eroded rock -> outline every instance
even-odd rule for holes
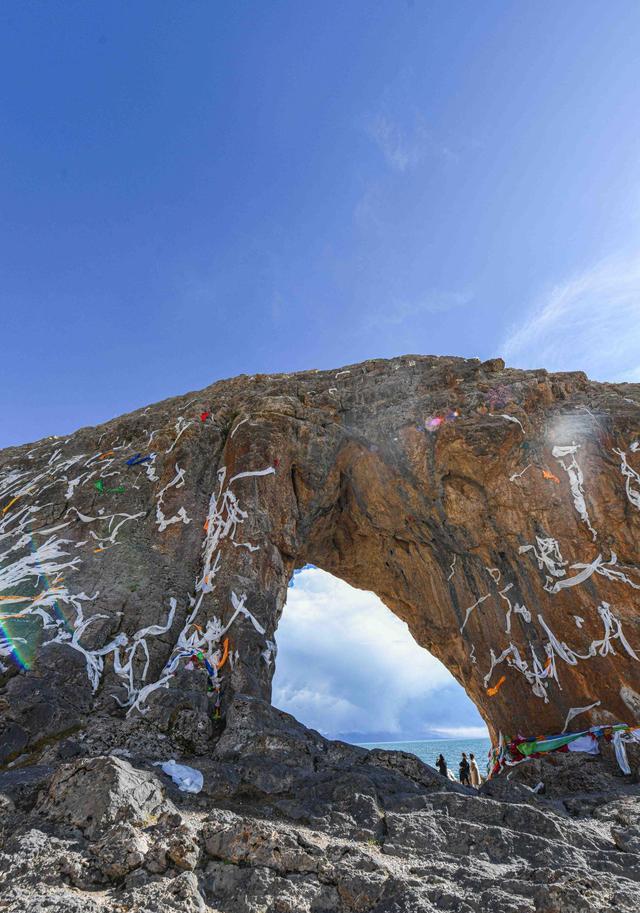
[[[149,850],[149,840],[132,823],[124,822],[109,829],[103,838],[91,847],[91,852],[96,861],[96,866],[108,880],[122,880],[130,873],[142,865]]]

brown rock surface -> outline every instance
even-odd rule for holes
[[[125,744],[127,733],[147,731],[157,757],[159,731],[187,752],[202,752],[219,731],[233,692],[269,699],[277,626],[293,570],[309,561],[358,587],[372,590],[408,625],[415,639],[443,662],[471,696],[492,731],[529,734],[561,730],[571,709],[588,707],[569,728],[610,721],[640,722],[640,444],[640,385],[594,383],[582,375],[506,369],[503,362],[410,356],[331,371],[234,378],[73,434],[0,453],[0,613],[0,764],[75,734]],[[208,672],[189,658],[200,649],[213,667],[225,658],[225,637],[229,654],[208,691]],[[127,465],[136,454],[154,461]]]

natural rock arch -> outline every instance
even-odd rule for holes
[[[220,724],[211,724],[212,700],[223,712],[234,692],[269,698],[275,631],[293,569],[309,561],[356,586],[374,591],[409,627],[414,637],[449,668],[477,705],[492,734],[559,730],[576,709],[588,707],[577,722],[637,721],[640,714],[640,538],[640,385],[592,383],[583,375],[507,370],[502,362],[413,356],[367,363],[339,371],[236,378],[61,439],[4,451],[0,458],[0,502],[7,545],[2,611],[12,639],[0,639],[3,740],[6,758],[74,726],[151,724],[176,734],[197,727],[205,741]],[[23,625],[42,625],[38,660],[20,676],[12,663]],[[215,689],[206,696],[207,671],[187,668],[197,643],[204,644]],[[35,552],[46,575],[37,577],[26,556]]]

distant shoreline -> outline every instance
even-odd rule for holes
[[[491,750],[491,740],[488,736],[465,738],[454,737],[446,738],[393,741],[366,742],[354,743],[366,750],[382,749],[389,751],[405,752],[414,755],[426,764],[433,765],[438,755],[442,754],[445,758],[450,771],[456,769],[458,761],[463,752],[475,755],[483,776],[488,775],[488,760]]]

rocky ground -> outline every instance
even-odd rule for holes
[[[226,729],[215,747],[180,760],[204,772],[204,789],[197,795],[181,793],[153,762],[176,756],[177,746],[170,737],[142,738],[143,729],[111,730],[106,717],[101,740],[81,731],[0,772],[0,911],[72,913],[202,911],[236,913],[419,913],[433,910],[558,913],[615,910],[637,912],[640,881],[640,788],[637,775],[623,778],[611,757],[559,754],[528,763],[484,785],[480,792],[449,782],[411,755],[378,750],[372,752],[324,739],[263,701],[237,696],[229,713]],[[628,755],[635,771],[640,760],[631,748]],[[546,788],[538,795],[530,788],[541,780]]]

